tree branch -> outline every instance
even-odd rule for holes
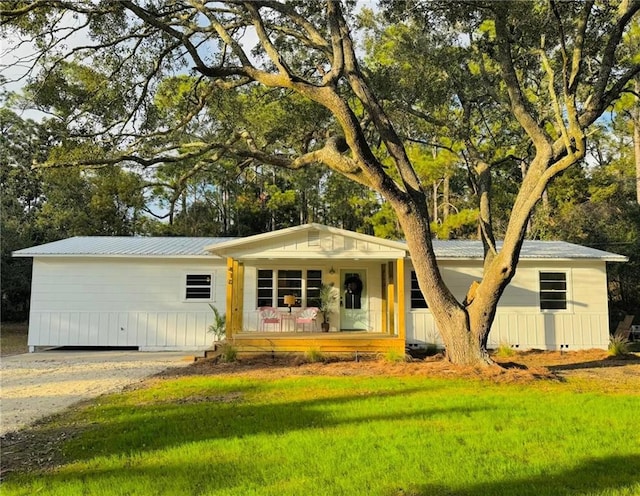
[[[606,89],[610,78],[613,67],[616,61],[615,52],[621,40],[625,30],[630,21],[640,8],[640,0],[629,0],[627,4],[627,8],[610,31],[608,39],[601,57],[601,62],[600,69],[597,80],[593,86],[594,89],[591,104],[595,109],[603,109],[608,106]]]
[[[536,121],[527,108],[520,84],[513,63],[509,31],[507,23],[507,7],[499,4],[496,9],[495,21],[496,31],[496,36],[498,48],[497,54],[499,64],[509,97],[513,114],[533,142],[537,150],[541,151],[546,149],[550,151],[550,144],[548,138],[542,129],[538,125]]]

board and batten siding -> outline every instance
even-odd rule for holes
[[[29,328],[28,346],[74,346],[137,347],[141,350],[191,350],[208,348],[214,337],[206,332],[214,317],[209,303],[223,309],[225,304],[224,267],[219,259],[205,260],[198,259],[188,260],[127,258],[102,258],[68,259],[64,257],[36,258],[33,265],[33,281]],[[212,301],[185,300],[186,274],[213,274]]]
[[[609,341],[609,333],[606,264],[600,261],[571,261],[561,262],[538,260],[534,261],[521,261],[516,274],[500,300],[492,329],[489,336],[488,347],[495,348],[504,344],[519,349],[571,350],[597,348],[606,349]],[[567,310],[541,310],[539,298],[539,272],[564,272],[567,276]],[[459,300],[463,300],[471,283],[481,278],[482,268],[480,262],[467,261],[463,262],[440,262],[444,280]],[[443,345],[431,312],[427,310],[410,310],[410,301],[407,301],[408,316],[407,321],[407,343],[420,345],[429,344]],[[406,281],[406,290],[409,295],[410,281]]]

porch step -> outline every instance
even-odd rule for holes
[[[212,348],[204,351],[204,356],[200,357],[195,357],[195,361],[210,360],[214,360],[218,358],[222,353],[221,348],[219,343],[215,343]]]

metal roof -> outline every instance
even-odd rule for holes
[[[553,259],[557,260],[580,259],[591,259],[607,261],[624,262],[628,260],[625,256],[562,241],[524,240],[519,259]],[[437,259],[483,259],[483,246],[481,241],[467,240],[433,240],[433,246]],[[501,247],[502,243],[498,241],[497,248]]]
[[[151,256],[174,257],[213,256],[204,248],[233,238],[195,237],[110,237],[106,236],[90,237],[74,237],[42,245],[15,251],[12,255],[25,257],[34,256]]]
[[[214,245],[238,238],[210,237],[74,237],[42,245],[15,251],[12,255],[20,257],[43,256],[135,256],[158,257],[216,257],[205,248],[216,248]],[[525,241],[521,251],[520,259],[546,259],[551,260],[586,259],[621,262],[628,260],[624,256],[583,246],[560,241]],[[481,241],[461,240],[434,240],[433,245],[437,259],[469,260],[470,259],[483,259],[483,249]]]

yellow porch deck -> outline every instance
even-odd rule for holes
[[[347,331],[349,332],[331,332],[327,333],[319,332],[246,332],[234,334],[231,340],[237,348],[239,353],[303,352],[312,349],[327,353],[352,352],[375,353],[384,353],[392,350],[404,353],[405,341],[397,336],[379,333]]]

